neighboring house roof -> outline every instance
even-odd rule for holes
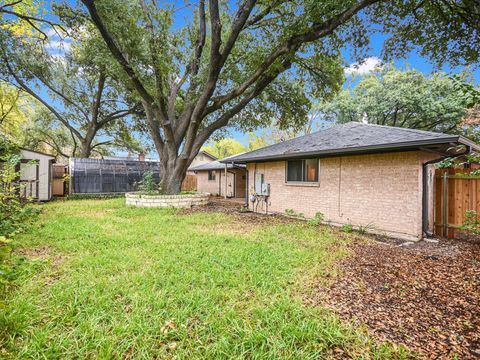
[[[213,160],[217,160],[218,158],[211,154],[203,150],[202,150],[197,154],[203,154],[208,157],[209,157]]]
[[[464,144],[469,146],[474,150],[480,151],[480,146],[461,136],[395,127],[350,122],[346,124],[334,126],[328,129],[317,132],[235,156],[219,161],[224,162],[246,163],[246,162],[278,159],[295,158],[307,156],[330,156],[354,153],[362,153],[381,152],[416,149],[441,144]]]
[[[226,164],[221,162],[217,160],[212,162],[196,166],[188,169],[190,171],[200,171],[219,170],[224,170]],[[227,169],[238,168],[244,169],[246,167],[243,165],[237,164],[233,165],[230,163],[227,164]]]
[[[138,161],[155,162],[159,162],[159,160],[148,158],[143,159],[145,160],[139,160],[138,155],[137,157],[133,156],[124,156],[126,157],[118,156],[103,156],[102,158],[103,160],[116,161]]]

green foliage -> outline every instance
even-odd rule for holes
[[[95,61],[96,57],[88,50],[89,42],[85,37],[85,29],[71,28],[68,36],[63,32],[59,32],[49,41],[38,41],[34,39],[20,39],[16,37],[0,40],[0,45],[3,49],[2,57],[9,59],[0,65],[0,74],[9,83],[23,90],[22,94],[34,102],[41,109],[29,116],[28,131],[23,142],[30,148],[49,146],[57,155],[65,157],[75,156],[80,157],[89,157],[95,154],[105,155],[116,149],[132,151],[144,150],[137,138],[145,131],[137,122],[136,116],[141,114],[139,103],[131,97],[128,91],[109,75],[103,65]],[[56,43],[55,52],[49,48]]]
[[[476,124],[467,125],[463,122],[473,98],[458,85],[460,77],[464,83],[468,84],[469,75],[465,74],[458,78],[453,78],[444,73],[440,72],[427,76],[416,70],[410,69],[403,71],[395,68],[390,65],[386,65],[379,71],[363,76],[359,82],[347,89],[342,91],[330,102],[325,102],[321,105],[321,109],[329,119],[342,123],[353,121],[360,122],[364,121],[373,124],[394,126],[441,132],[466,134],[471,127],[476,128]]]
[[[33,105],[26,95],[19,90],[3,81],[0,79],[0,131],[11,140],[22,139],[23,127],[28,121],[28,119],[32,112]]]
[[[241,153],[247,151],[246,147],[238,141],[232,138],[223,138],[206,145],[201,149],[220,159]]]
[[[18,150],[13,144],[0,137],[1,144],[0,145],[0,280],[1,298],[6,285],[8,285],[11,275],[15,270],[9,256],[12,249],[12,242],[18,234],[28,229],[38,214],[38,210],[30,206],[27,201],[19,198],[20,188],[20,184],[16,181],[19,175],[16,168],[20,161]]]
[[[362,235],[364,235],[373,230],[374,229],[374,225],[371,223],[369,223],[365,225],[359,225],[357,228],[357,232]]]
[[[476,211],[472,210],[467,210],[465,213],[465,219],[463,223],[460,228],[461,230],[466,231],[472,234],[476,235],[480,235],[480,220]]]
[[[105,199],[120,198],[124,198],[124,193],[92,193],[90,194],[70,194],[65,198],[68,200],[95,199]]]
[[[307,221],[308,224],[313,226],[317,226],[323,223],[324,219],[324,214],[320,212],[316,212],[315,216]]]
[[[349,233],[353,231],[353,225],[351,224],[344,224],[340,227],[340,231],[347,233]]]
[[[455,158],[449,157],[441,161],[436,164],[436,168],[441,169],[453,168],[454,167],[457,165],[457,162]]]
[[[467,155],[455,158],[456,157],[448,157],[436,164],[436,168],[441,169],[464,167],[466,165],[476,164],[480,164],[480,154],[476,152],[472,152]],[[461,153],[465,151],[465,146],[461,145],[455,148],[451,148],[448,150],[454,150],[458,153]],[[475,174],[475,171],[471,172]]]
[[[285,209],[285,214],[287,214],[289,216],[303,219],[304,217],[304,213],[300,212],[296,212],[295,210],[291,209]]]
[[[305,304],[302,295],[310,291],[310,285],[319,281],[330,281],[335,273],[336,264],[346,253],[346,240],[327,230],[323,231],[297,223],[283,224],[265,219],[260,226],[246,226],[245,219],[219,212],[185,212],[168,209],[145,209],[125,206],[121,198],[105,201],[94,200],[84,201],[53,202],[46,204],[42,227],[37,227],[22,236],[21,241],[26,252],[37,249],[48,249],[48,253],[39,255],[46,261],[41,271],[30,271],[21,278],[5,309],[0,309],[0,335],[2,339],[2,357],[14,360],[21,354],[25,358],[40,359],[97,358],[112,359],[116,358],[241,359],[326,359],[342,350],[342,357],[373,359],[406,359],[408,354],[403,348],[376,342],[366,332],[352,323],[342,321],[333,313],[324,308]]]
[[[159,189],[158,188],[158,184],[155,183],[154,174],[155,173],[151,170],[146,170],[148,171],[145,171],[142,177],[142,179],[139,185],[139,190],[146,193],[157,193]]]

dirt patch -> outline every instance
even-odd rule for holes
[[[343,319],[363,322],[377,338],[405,345],[422,356],[430,358],[452,358],[455,354],[464,359],[480,357],[480,243],[472,241],[441,240],[437,243],[421,242],[416,244],[403,246],[396,243],[382,243],[370,241],[355,240],[350,246],[352,255],[340,262],[340,274],[330,287],[326,288],[319,283],[312,295],[305,299],[306,303],[316,305],[327,305],[339,313]]]
[[[185,215],[204,212],[207,213],[217,212],[232,215],[240,224],[259,225],[296,223],[301,222],[301,220],[290,218],[277,214],[270,214],[256,213],[244,210],[243,204],[223,199],[212,198],[207,205],[203,206],[193,207],[189,209],[180,210],[179,213]]]
[[[15,249],[14,253],[18,255],[23,256],[29,259],[34,260],[38,259],[43,260],[50,261],[53,266],[56,267],[60,265],[63,261],[64,257],[53,251],[50,247],[44,246],[39,246],[41,247],[19,248]]]

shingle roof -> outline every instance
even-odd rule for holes
[[[198,154],[203,154],[209,157],[214,160],[217,160],[218,158],[211,154],[206,151],[202,150],[198,152],[200,153]]]
[[[224,170],[225,168],[225,163],[221,163],[219,160],[203,164],[189,168],[187,169],[190,171],[198,171],[217,170]],[[238,164],[234,165],[230,163],[227,164],[227,169],[238,168],[243,168],[244,166]]]
[[[479,146],[465,138],[455,135],[395,127],[350,122],[346,124],[334,126],[328,129],[303,136],[232,157],[228,158],[227,162],[238,162],[242,163],[259,160],[292,158],[303,156],[330,156],[356,152],[389,151],[396,149],[408,149],[437,144],[460,143],[472,146],[476,150],[480,150]]]

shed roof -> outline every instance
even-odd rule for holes
[[[48,157],[54,159],[55,159],[55,156],[42,152],[34,150],[32,150],[24,148],[20,148],[20,150],[24,152],[28,152],[43,156]]]
[[[225,159],[219,161],[226,162],[245,163],[255,161],[294,158],[306,156],[329,156],[356,153],[384,152],[415,149],[436,145],[447,144],[464,144],[479,152],[480,146],[461,136],[441,133],[395,127],[360,123],[356,122],[350,122],[346,124],[337,125],[325,130],[302,136],[286,141]]]

